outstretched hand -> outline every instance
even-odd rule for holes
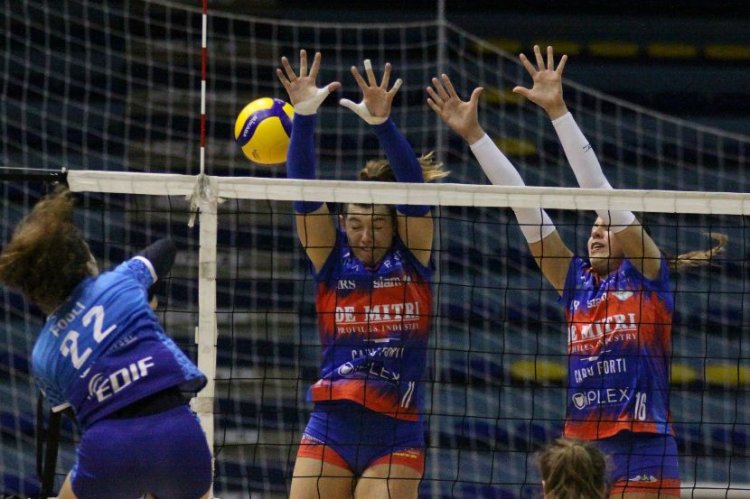
[[[278,78],[284,87],[297,114],[306,115],[314,114],[320,105],[327,96],[342,85],[338,82],[332,82],[321,88],[316,87],[316,79],[319,71],[321,58],[320,52],[316,52],[308,74],[307,53],[303,48],[300,52],[300,64],[299,75],[295,72],[286,56],[281,58],[283,69],[277,68],[276,73]]]
[[[518,56],[520,60],[533,79],[532,89],[517,85],[512,92],[519,94],[543,108],[552,120],[560,117],[569,112],[563,99],[562,82],[562,75],[567,59],[567,54],[561,57],[557,66],[555,67],[553,47],[547,46],[546,64],[543,57],[539,46],[535,44],[534,49],[536,64],[536,68],[523,53]]]
[[[370,59],[365,59],[364,65],[367,82],[355,66],[351,66],[351,72],[364,96],[361,102],[355,103],[348,99],[341,99],[340,104],[356,113],[366,122],[373,125],[385,123],[390,114],[393,100],[403,83],[401,79],[397,79],[392,87],[388,89],[391,72],[391,64],[386,62],[382,79],[378,85]]]
[[[468,101],[463,101],[458,95],[450,79],[446,74],[441,74],[442,81],[436,77],[432,78],[432,87],[425,88],[428,94],[427,104],[441,119],[444,123],[468,143],[473,144],[484,136],[485,132],[481,127],[478,120],[478,101],[483,90],[482,86],[475,88]]]

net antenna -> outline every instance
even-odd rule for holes
[[[198,324],[195,330],[195,342],[197,346],[197,366],[208,378],[207,385],[191,401],[191,406],[199,418],[212,452],[212,469],[215,469],[214,432],[214,423],[215,403],[218,329],[216,315],[216,276],[217,254],[216,245],[218,226],[218,210],[219,198],[214,194],[216,190],[211,178],[207,177],[205,172],[207,123],[206,104],[208,53],[207,47],[208,32],[208,0],[202,0],[201,21],[200,132],[199,164],[200,170],[193,190],[189,197],[191,209],[191,214],[188,226],[193,227],[196,215],[200,214],[198,269]],[[208,495],[213,496],[213,483]]]

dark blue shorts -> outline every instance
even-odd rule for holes
[[[77,449],[77,459],[71,474],[73,491],[79,499],[134,499],[148,492],[161,499],[197,499],[209,490],[212,478],[211,467],[211,455],[205,435],[196,417],[185,404],[170,410],[147,416],[124,419],[106,419],[95,423],[86,430]]]
[[[674,437],[670,435],[643,433],[635,433],[628,431],[622,431],[615,436],[595,441],[599,448],[609,457],[610,481],[613,493],[634,492],[659,492],[664,495],[672,495],[679,496],[680,481],[677,445]]]
[[[356,403],[345,401],[317,403],[304,432],[303,441],[308,445],[314,443],[324,445],[332,449],[355,475],[361,475],[365,469],[374,464],[380,464],[379,459],[388,456],[395,455],[392,463],[410,466],[416,468],[423,467],[424,457],[423,451],[425,446],[423,423],[400,420],[371,411]],[[313,457],[301,450],[300,455]],[[399,451],[416,451],[403,454]],[[408,464],[414,460],[415,465]]]

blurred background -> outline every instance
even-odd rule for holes
[[[419,153],[434,150],[452,172],[448,182],[486,184],[466,145],[442,127],[425,104],[424,85],[445,70],[465,96],[478,84],[487,88],[479,115],[489,134],[509,156],[529,185],[575,186],[548,118],[508,90],[530,81],[516,54],[549,44],[570,57],[565,73],[567,102],[599,156],[611,183],[620,188],[750,192],[747,162],[750,152],[750,2],[632,1],[625,6],[609,1],[446,1],[406,1],[344,2],[209,0],[206,173],[247,177],[284,177],[284,167],[252,164],[241,154],[233,136],[236,115],[246,103],[260,96],[286,98],[274,72],[283,54],[295,62],[300,47],[324,53],[320,82],[342,81],[341,97],[358,98],[348,67],[371,57],[376,68],[389,60],[404,82],[391,115]],[[94,170],[195,174],[199,173],[201,0],[4,0],[0,16],[0,166],[22,170],[0,182],[0,229],[6,241],[16,223],[50,185],[42,179],[22,175],[27,171]],[[443,206],[438,209],[435,328],[425,382],[429,384],[428,469],[421,496],[439,498],[538,498],[540,490],[533,453],[560,432],[564,415],[566,374],[564,321],[553,291],[543,282],[508,209]],[[216,316],[219,330],[216,416],[217,495],[224,499],[286,496],[298,441],[311,407],[305,400],[307,386],[316,379],[319,357],[311,280],[292,228],[291,203],[271,200],[228,200],[220,206]],[[676,307],[671,395],[686,497],[730,496],[746,497],[750,479],[750,322],[747,318],[750,240],[746,216],[648,213],[644,219],[664,250],[674,254],[707,247],[712,230],[729,235],[728,249],[707,267],[674,276]],[[170,335],[193,356],[196,352],[198,227],[188,227],[189,203],[182,197],[81,193],[78,221],[103,269],[135,253],[157,237],[170,236],[180,244],[179,258],[161,293],[159,315]],[[40,492],[35,468],[36,392],[29,375],[28,357],[44,317],[16,294],[2,288],[0,335],[0,492],[30,497]],[[363,122],[330,99],[319,109],[319,178],[351,179],[365,160],[382,155],[377,142]],[[561,209],[549,211],[569,246],[583,252],[592,213]],[[66,418],[57,475],[58,486],[73,461],[77,430]]]
[[[445,0],[445,16],[447,20],[511,53],[529,52],[534,44],[551,44],[572,58],[565,72],[568,78],[608,94],[676,116],[746,134],[750,133],[750,120],[746,119],[750,110],[750,31],[746,28],[750,17],[750,3],[739,0],[636,0],[625,2],[589,0],[481,0],[471,1]],[[219,0],[211,3],[212,8],[287,19],[351,22],[382,22],[432,19],[438,16],[438,4],[435,0],[352,2],[337,0],[311,3],[302,0],[245,2],[240,0]]]

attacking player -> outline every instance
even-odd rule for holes
[[[54,193],[42,199],[20,223],[0,256],[0,282],[21,292],[48,317],[32,351],[32,369],[35,380],[56,412],[71,407],[82,432],[75,463],[57,497],[64,499],[130,499],[150,494],[160,499],[208,497],[211,483],[211,455],[205,435],[183,396],[182,390],[196,392],[206,384],[206,378],[164,332],[148,302],[148,289],[172,267],[176,250],[171,240],[160,240],[110,271],[101,274],[87,244],[73,223],[74,198],[66,188],[59,187]]]

